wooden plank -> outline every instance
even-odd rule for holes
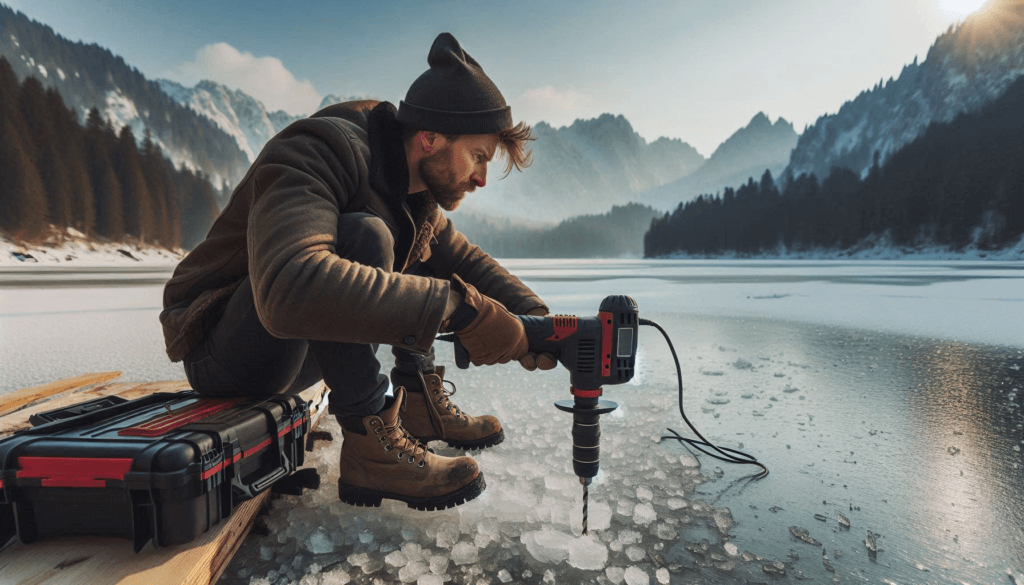
[[[65,379],[34,387],[24,389],[0,396],[0,417],[52,396],[65,392],[70,392],[93,384],[97,384],[109,381],[120,376],[121,372],[113,372],[91,373]]]
[[[128,399],[133,399],[157,392],[176,392],[191,389],[186,380],[177,382],[125,383],[101,383],[73,392],[56,396],[46,401],[28,406],[6,416],[0,416],[0,437],[30,427],[29,417],[34,414],[67,406],[106,396],[115,395]]]
[[[209,585],[217,580],[251,529],[260,508],[270,495],[265,493],[239,506],[232,515],[196,540],[185,545],[156,549],[149,543],[139,554],[133,553],[131,540],[112,538],[76,538],[49,540],[27,545],[16,542],[0,551],[0,582],[21,585],[88,585],[111,584],[138,585]],[[60,397],[60,402],[76,403],[102,395],[116,394],[129,399],[156,392],[180,391],[189,388],[186,382],[161,382],[141,384],[111,384],[67,397]],[[299,394],[314,404],[313,418],[315,426],[326,409],[325,401],[326,387],[321,383]],[[0,418],[0,427],[8,429],[26,425],[31,412],[42,405]],[[63,405],[51,400],[43,410]]]

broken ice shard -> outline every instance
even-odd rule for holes
[[[868,529],[865,544],[870,553],[877,553],[876,535],[869,530]]]
[[[851,525],[850,526],[850,521],[846,516],[841,513],[837,513],[839,524],[844,528],[849,529]]]
[[[810,536],[808,530],[800,527],[795,526],[791,526],[789,529],[793,536],[809,544],[816,546],[821,546],[821,543]]]

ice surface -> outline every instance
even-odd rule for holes
[[[600,570],[604,568],[607,562],[609,554],[608,549],[605,544],[596,539],[593,534],[574,539],[569,543],[568,550],[568,561],[569,565],[575,568],[587,570]]]
[[[635,566],[631,566],[626,569],[624,575],[624,579],[627,585],[649,585],[650,581],[649,575],[643,570]]]

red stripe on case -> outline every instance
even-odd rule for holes
[[[24,456],[18,458],[19,471],[16,476],[20,478],[41,479],[43,487],[106,487],[106,480],[122,480],[131,467],[133,459],[129,458],[80,458],[58,457],[30,457]]]

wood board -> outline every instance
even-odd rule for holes
[[[271,494],[267,491],[239,506],[231,516],[191,543],[158,549],[150,543],[136,555],[129,539],[109,538],[70,538],[50,540],[24,545],[15,539],[0,551],[0,585],[99,585],[103,584],[172,585],[209,585],[218,579],[251,529],[260,508]],[[31,414],[114,394],[130,399],[157,392],[175,392],[189,389],[187,382],[125,383],[115,381],[119,371],[79,376],[0,396],[0,411],[9,413],[0,417],[0,438],[30,426],[28,420]],[[312,418],[314,428],[326,409],[326,388],[321,382],[299,394],[314,404]]]

